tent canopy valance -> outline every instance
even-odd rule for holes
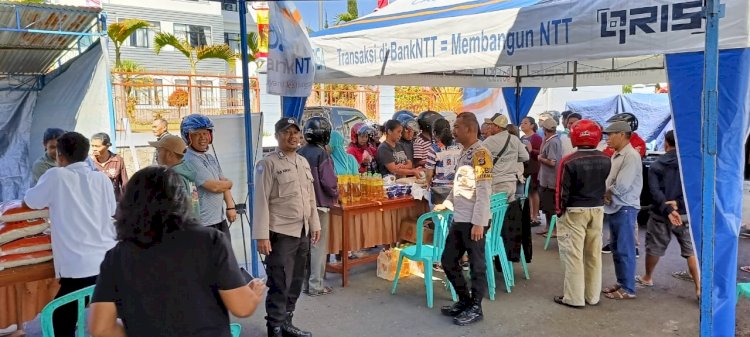
[[[478,1],[444,0],[401,0],[360,19],[312,34],[311,40],[317,65],[316,81],[327,83],[341,83],[483,87],[558,87],[655,82],[667,81],[663,55],[703,50],[705,25],[701,0],[639,0],[627,1],[609,0],[587,1],[565,0],[488,0]],[[747,1],[730,0],[725,2],[724,17],[721,21],[720,49],[746,48],[750,46]]]

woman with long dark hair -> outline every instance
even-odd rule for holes
[[[530,215],[532,223],[532,227],[538,226],[542,223],[539,220],[539,206],[540,200],[537,188],[539,183],[538,178],[538,174],[540,166],[538,159],[543,141],[542,137],[537,133],[538,125],[533,117],[525,117],[520,125],[520,129],[523,134],[521,137],[522,143],[525,145],[530,156],[530,160],[526,164],[524,170],[524,176],[531,180],[531,184],[529,190]]]
[[[118,244],[108,252],[101,266],[92,301],[89,329],[93,336],[230,336],[228,311],[239,317],[251,316],[260,302],[266,286],[260,281],[249,282],[240,270],[230,245],[224,234],[216,229],[200,226],[191,218],[190,203],[180,175],[164,166],[150,166],[136,173],[132,178],[119,204],[115,217]],[[123,326],[116,321],[118,317],[122,319]]]

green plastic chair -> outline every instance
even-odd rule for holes
[[[398,282],[403,263],[404,258],[417,262],[422,262],[424,266],[424,280],[426,289],[427,307],[433,308],[433,288],[432,269],[433,263],[440,260],[445,244],[445,238],[447,235],[447,229],[452,219],[453,215],[452,211],[427,212],[419,217],[416,224],[416,244],[400,251],[397,267],[391,293],[395,294],[397,290]],[[424,222],[428,219],[432,219],[435,226],[433,240],[433,245],[427,245],[423,243],[423,232]],[[457,297],[455,291],[450,284],[450,282],[446,282],[450,290],[453,301],[457,301]]]
[[[240,324],[236,323],[231,323],[230,326],[230,330],[232,337],[240,337],[241,335],[242,327]]]
[[[93,296],[94,286],[89,286],[89,287],[81,289],[53,300],[44,307],[41,313],[41,317],[42,333],[44,337],[54,337],[53,318],[53,312],[60,307],[67,304],[75,302],[77,303],[77,324],[75,336],[78,337],[86,337],[85,310],[87,303],[91,298]]]
[[[490,209],[492,217],[490,229],[486,236],[485,253],[489,294],[490,300],[495,300],[496,286],[495,273],[493,261],[494,257],[497,256],[501,264],[506,290],[510,294],[513,283],[512,278],[513,269],[509,260],[508,260],[503,239],[501,235],[506,212],[508,207],[506,193],[498,193],[492,195],[490,201]]]
[[[548,249],[549,243],[552,236],[554,232],[554,230],[557,220],[558,220],[557,215],[553,215],[550,222],[550,226],[547,233],[544,248],[545,252]]]
[[[738,283],[736,289],[737,294],[736,295],[737,299],[737,303],[738,303],[742,296],[743,297],[750,299],[750,283]]]

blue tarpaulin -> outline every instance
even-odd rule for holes
[[[742,188],[744,161],[744,144],[748,130],[750,107],[750,91],[748,87],[748,76],[750,72],[750,49],[721,51],[719,61],[719,108],[716,183],[714,199],[715,209],[714,263],[713,268],[714,282],[712,303],[714,324],[712,334],[716,336],[734,336],[736,295],[735,291],[738,247],[738,237],[741,221],[743,193]],[[701,205],[712,200],[702,200],[702,186],[701,125],[705,122],[702,115],[703,69],[703,53],[698,53],[667,55],[667,66],[670,85],[670,93],[683,186],[691,224],[697,224],[690,227],[694,238],[696,252],[701,253]]]
[[[669,99],[669,95],[663,94],[626,94],[596,99],[576,101],[570,101],[566,103],[566,109],[579,113],[585,118],[594,120],[602,125],[607,125],[606,120],[618,113],[629,112],[634,114],[639,119],[639,126],[637,132],[647,143],[656,140],[661,136],[663,139],[663,133],[671,129],[667,127],[671,119],[671,111]]]
[[[522,87],[520,88],[503,88],[503,94],[507,107],[511,122],[517,125],[520,125],[520,121],[527,116],[541,88],[535,87]]]

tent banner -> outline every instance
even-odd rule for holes
[[[702,50],[704,46],[704,21],[701,14],[702,0],[590,0],[586,1],[572,0],[489,0],[485,1],[455,0],[404,0],[394,2],[383,9],[354,21],[312,34],[311,40],[315,54],[320,78],[369,77],[377,76],[440,72],[571,61],[676,53]],[[749,47],[748,10],[749,5],[747,0],[724,0],[723,4],[725,17],[721,19],[721,49]]]
[[[307,28],[302,20],[301,15],[291,1],[274,1],[269,3],[270,28],[268,45],[269,55],[267,64],[268,72],[267,90],[269,94],[275,95],[297,97],[307,97],[311,92],[315,74],[314,64],[312,58],[312,50],[308,42]]]
[[[474,113],[480,121],[486,118],[490,118],[496,113],[507,115],[502,90],[498,88],[464,88],[463,93],[463,106],[462,111],[469,111]]]

